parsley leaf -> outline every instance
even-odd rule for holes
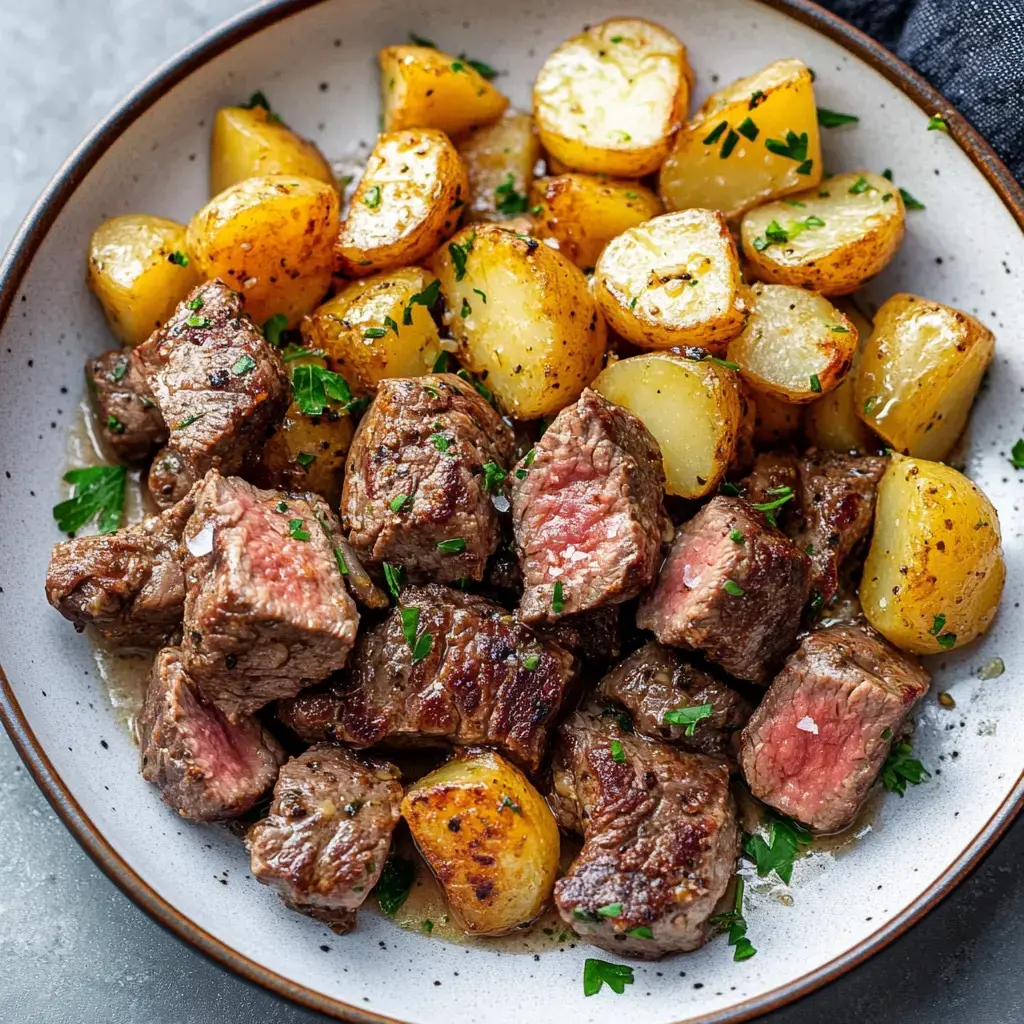
[[[482,468],[484,472],[484,490],[489,493],[498,493],[502,482],[506,479],[507,473],[496,463],[492,461],[484,464]]]
[[[694,736],[696,723],[705,718],[711,717],[713,713],[713,704],[707,703],[705,704],[688,706],[670,710],[664,714],[663,720],[666,724],[686,726],[685,736]]]
[[[957,639],[957,634],[950,632],[943,632],[946,622],[946,616],[941,613],[934,616],[933,620],[933,624],[929,631],[930,634],[935,637],[939,645],[945,649],[950,649],[954,647]]]
[[[822,388],[818,374],[811,374],[809,379],[810,389],[813,393],[822,393]]]
[[[283,314],[276,314],[264,323],[263,328],[263,332],[266,339],[273,347],[280,347],[281,343],[281,336],[283,332],[287,327],[287,317]]]
[[[620,764],[626,762],[626,755],[621,743],[618,739],[612,739],[609,743],[610,754],[613,761]]]
[[[388,503],[392,512],[397,513],[402,511],[407,505],[411,505],[412,501],[410,496],[404,493],[396,496]]]
[[[470,67],[486,80],[490,81],[497,77],[499,72],[491,66],[485,62],[473,59],[468,59],[463,55],[466,64]]]
[[[53,507],[52,513],[61,532],[74,535],[83,525],[96,518],[100,534],[113,533],[120,525],[124,504],[127,472],[124,466],[96,466],[68,471],[62,478],[73,486],[71,497]]]
[[[731,579],[727,579],[722,585],[722,589],[732,596],[739,597],[745,595],[745,590],[741,586]]]
[[[522,663],[524,668],[529,671],[535,670],[538,666],[540,661],[540,656],[533,654],[535,655],[529,655],[524,658]]]
[[[403,312],[403,326],[409,326],[413,324],[412,314],[414,305],[424,305],[429,311],[436,303],[440,293],[440,280],[435,278],[424,290],[411,296],[407,302]]]
[[[622,964],[616,964],[593,958],[586,958],[584,965],[583,987],[585,997],[596,995],[605,984],[616,994],[623,994],[626,985],[634,983],[633,967]]]
[[[554,584],[551,606],[552,611],[558,614],[562,612],[564,608],[564,590],[562,582],[559,581]]]
[[[918,760],[910,757],[912,747],[907,743],[896,743],[892,748],[882,768],[881,777],[885,789],[903,796],[908,782],[916,785],[932,776]]]
[[[817,119],[820,126],[827,128],[833,128],[848,124],[859,122],[859,117],[843,113],[836,112],[822,107],[817,107]]]
[[[231,372],[237,376],[243,376],[255,368],[256,362],[248,353],[244,353],[231,368]]]
[[[496,207],[497,211],[507,216],[515,216],[526,211],[528,204],[528,198],[526,194],[519,193],[515,187],[515,179],[513,173],[508,172],[503,181],[495,190],[495,195],[497,200]]]
[[[948,132],[948,125],[944,117],[939,114],[935,114],[930,117],[927,128],[928,131],[937,131]]]
[[[798,135],[790,129],[786,134],[785,141],[770,138],[765,140],[765,147],[772,153],[801,163],[807,161],[808,139],[808,133],[804,132]]]
[[[1010,461],[1014,468],[1020,469],[1024,469],[1024,438],[1017,440],[1012,447]]]
[[[386,583],[389,591],[396,600],[399,599],[402,587],[404,571],[401,566],[394,566],[384,561],[382,568]]]
[[[437,49],[436,44],[428,39],[419,36],[413,32],[409,32],[408,37],[411,44],[417,46],[433,49]]]
[[[176,250],[167,257],[170,263],[187,269],[190,261],[188,255],[184,252],[180,250]]]
[[[387,332],[387,328],[377,327],[370,327],[365,330],[362,337],[366,340],[372,340],[381,338],[386,336]]]
[[[417,636],[419,626],[420,612],[420,607],[408,607],[401,610],[401,623],[404,637],[412,652],[412,663],[415,664],[424,659],[431,652],[433,637],[431,633],[425,632]]]
[[[771,815],[768,822],[767,840],[760,834],[748,835],[744,843],[744,850],[754,861],[759,877],[765,877],[773,870],[784,883],[788,884],[791,879],[794,860],[802,848],[809,845],[812,837],[810,831],[795,821],[779,816]]]
[[[304,521],[300,518],[294,518],[289,521],[288,527],[289,531],[289,536],[300,541],[309,541],[309,533],[304,527]]]
[[[413,862],[393,852],[388,857],[381,872],[375,891],[381,910],[389,917],[393,918],[407,898],[414,882],[416,871]]]
[[[596,913],[600,916],[615,918],[622,916],[623,906],[621,902],[615,902],[597,908]]]
[[[293,367],[291,378],[295,400],[303,414],[314,416],[322,415],[329,401],[334,401],[342,404],[342,411],[351,411],[362,401],[353,398],[350,388],[343,377],[315,364],[303,364]]]
[[[374,185],[367,190],[366,194],[362,197],[362,201],[365,206],[370,209],[375,209],[379,207],[381,203],[381,189],[379,185]]]
[[[475,229],[462,244],[454,242],[449,243],[448,250],[454,265],[456,282],[462,281],[466,273],[466,266],[468,255],[472,251],[475,238]]]
[[[466,547],[466,543],[465,539],[461,537],[449,539],[437,543],[437,549],[443,553],[461,553],[465,551]]]
[[[757,951],[746,937],[747,924],[742,912],[742,905],[745,887],[745,883],[743,877],[737,877],[736,886],[736,892],[733,910],[715,916],[709,919],[709,925],[727,930],[729,945],[736,947],[733,958],[735,962],[742,962],[755,955]]]
[[[865,177],[861,174],[856,181],[848,190],[849,194],[859,195],[867,191],[871,187]]]

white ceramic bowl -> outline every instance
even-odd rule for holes
[[[77,150],[28,219],[0,275],[0,540],[1,714],[30,769],[81,844],[139,904],[187,940],[250,979],[347,1020],[469,1023],[476,1021],[736,1021],[765,1011],[813,988],[877,950],[948,892],[1008,824],[1024,796],[1024,647],[1018,605],[1024,591],[1024,552],[1020,524],[1021,475],[1008,464],[1008,449],[1023,432],[1024,350],[1017,340],[1024,313],[1023,195],[981,139],[920,80],[869,40],[803,0],[588,0],[582,3],[385,0],[361,7],[350,0],[295,0],[262,6],[196,44],[147,82]],[[882,802],[865,836],[840,850],[819,850],[797,864],[791,886],[750,884],[749,934],[759,954],[737,965],[722,938],[691,954],[636,968],[636,983],[623,994],[583,999],[581,977],[586,945],[522,955],[451,944],[399,929],[371,912],[362,913],[358,932],[343,938],[282,907],[274,893],[251,880],[241,843],[222,828],[187,826],[166,809],[136,772],[136,752],[113,713],[87,643],[45,604],[42,582],[50,547],[59,538],[49,511],[59,496],[66,432],[81,392],[83,360],[113,343],[83,276],[87,239],[103,217],[142,210],[185,220],[206,198],[206,154],[212,113],[262,87],[295,128],[313,137],[331,157],[351,153],[375,136],[378,114],[375,51],[412,31],[508,70],[499,83],[519,107],[528,108],[530,84],[546,53],[584,24],[624,12],[660,20],[686,40],[697,76],[698,95],[780,57],[799,56],[816,69],[820,105],[860,115],[859,126],[823,132],[828,169],[886,168],[928,208],[910,215],[907,240],[893,264],[867,291],[875,303],[899,289],[917,292],[974,312],[998,333],[997,355],[973,419],[967,467],[999,509],[1009,570],[1002,611],[983,643],[934,661],[935,686],[922,711],[915,745],[933,780]],[[980,682],[976,668],[996,654],[1007,663],[1003,677]],[[925,131],[929,114],[945,111],[952,134]],[[934,699],[939,690],[954,694],[956,710],[943,710]]]

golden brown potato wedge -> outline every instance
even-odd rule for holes
[[[414,263],[424,259],[455,230],[469,189],[464,165],[451,141],[441,131],[416,129],[380,134],[341,229],[336,251],[341,271],[349,277],[360,277]]]
[[[529,207],[534,217],[536,238],[556,240],[558,250],[582,268],[594,269],[601,252],[607,243],[628,229],[640,225],[664,212],[661,201],[653,192],[637,183],[574,173],[542,178],[534,182],[529,199]]]
[[[819,134],[811,71],[798,59],[778,60],[758,73],[739,80],[710,96],[694,119],[681,129],[660,173],[659,190],[669,210],[697,208],[719,209],[731,220],[758,203],[818,185],[822,172]]]
[[[859,594],[863,611],[871,625],[899,648],[918,654],[934,654],[967,644],[986,631],[995,615],[1005,578],[998,517],[990,501],[974,483],[947,465],[893,454],[890,465],[878,486],[873,539],[865,564]]]
[[[865,423],[897,451],[928,459],[944,459],[963,430],[984,373],[993,355],[995,340],[991,332],[975,318],[959,310],[910,294],[898,294],[886,301],[876,313],[874,329],[861,354],[854,390],[856,406]]]
[[[785,442],[793,440],[800,432],[805,414],[804,407],[781,399],[771,394],[751,389],[756,410],[753,439],[755,447],[759,449],[776,447]]]
[[[379,54],[383,108],[383,128],[387,133],[409,129],[435,129],[454,137],[473,128],[499,120],[508,106],[508,99],[499,92],[464,59],[453,57],[431,47],[403,45],[382,49]]]
[[[498,221],[525,214],[528,208],[528,197],[536,163],[540,156],[540,145],[530,114],[511,114],[494,123],[477,129],[460,142],[458,149],[466,169],[469,185],[469,193],[463,221]]]
[[[885,178],[867,171],[838,175],[823,181],[819,187],[750,210],[742,220],[741,241],[750,272],[760,280],[814,289],[825,295],[842,295],[854,291],[889,264],[903,240],[905,225],[905,208],[899,191]]]
[[[249,107],[228,107],[218,110],[213,123],[210,158],[210,195],[217,195],[238,182],[250,177],[277,174],[290,175],[294,174],[336,185],[331,167],[315,145],[286,126],[261,105]]]
[[[446,894],[453,915],[464,932],[479,935],[502,935],[538,916],[550,899],[558,866],[560,841],[557,825],[543,798],[519,769],[491,750],[462,750],[445,765],[416,782],[407,791],[401,810],[418,848]]]
[[[857,346],[858,336],[854,324],[824,297],[814,292],[790,286],[765,284],[754,284],[743,291],[744,302],[748,310],[748,319],[742,332],[728,344],[728,359],[737,364],[744,379],[758,391],[795,404],[808,403],[836,388],[849,371]]]
[[[685,47],[675,36],[654,22],[630,18],[613,18],[591,27],[561,45],[547,59],[533,86],[534,115],[544,148],[569,169],[624,178],[637,178],[656,171],[665,159],[677,130],[687,116],[692,78]]]
[[[575,401],[601,368],[606,342],[606,329],[582,272],[561,254],[527,235],[517,234],[496,225],[483,224],[463,229],[433,257],[432,267],[439,278],[446,308],[445,320],[458,344],[459,361],[489,387],[504,412],[525,421],[554,413]]]
[[[326,354],[328,368],[344,376],[355,394],[374,394],[381,379],[418,376],[430,372],[441,351],[438,329],[431,312],[430,296],[438,291],[435,275],[420,267],[406,267],[349,283],[336,295],[320,306],[303,321],[302,332],[307,345]]]
[[[593,282],[595,296],[609,325],[626,339],[643,348],[700,346],[719,354],[742,329],[745,315],[741,297],[742,285],[735,246],[722,213],[708,210],[688,210],[659,217],[624,232],[607,244],[597,262]]]
[[[113,333],[124,345],[135,346],[144,341],[170,317],[176,307],[201,280],[198,269],[188,254],[185,225],[149,214],[120,215],[106,220],[94,231],[90,241],[88,257],[88,282],[101,304]]]
[[[691,359],[668,353],[646,353],[609,364],[594,382],[593,387],[609,400],[628,409],[640,418],[659,443],[663,455],[667,493],[696,500],[714,491],[733,459],[744,414],[738,374],[714,361]]]
[[[283,315],[292,327],[322,299],[330,284],[332,268],[332,251],[339,227],[339,198],[335,188],[316,180],[293,175],[247,178],[219,194],[193,216],[188,229],[188,248],[205,279],[219,277],[244,296],[246,310],[258,324],[276,315]]]

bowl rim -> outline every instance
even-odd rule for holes
[[[403,1024],[397,1019],[354,1006],[293,981],[243,955],[204,930],[161,897],[121,857],[79,805],[33,733],[0,664],[0,719],[31,775],[71,834],[108,878],[155,921],[183,941],[246,980],[311,1009],[354,1024]],[[4,326],[24,277],[45,237],[79,184],[122,133],[173,87],[217,56],[260,31],[328,0],[265,0],[216,27],[176,54],[135,87],[86,137],[67,158],[21,224],[0,265],[0,329]],[[929,887],[879,929],[837,957],[794,980],[724,1010],[685,1019],[678,1024],[736,1024],[780,1008],[838,978],[899,937],[948,895],[981,861],[1024,806],[1024,772],[996,810],[963,851]],[[1024,230],[1024,191],[992,148],[951,103],[916,72],[866,34],[810,0],[756,0],[824,34],[879,72],[927,114],[941,113],[954,139],[985,177],[1019,225]]]

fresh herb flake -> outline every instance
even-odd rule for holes
[[[62,479],[73,486],[71,497],[53,507],[52,513],[61,532],[73,535],[87,523],[96,518],[99,534],[113,533],[120,525],[124,506],[127,472],[125,466],[96,466],[68,471]]]
[[[821,107],[817,107],[817,116],[818,124],[825,128],[832,128],[860,122],[858,116],[837,112]]]
[[[379,207],[381,203],[381,189],[379,185],[374,185],[367,190],[362,199],[363,204],[370,209],[375,209]]]
[[[712,704],[708,703],[672,709],[664,713],[663,722],[671,725],[685,726],[685,736],[694,736],[697,721],[711,717],[714,710]]]
[[[402,587],[404,571],[402,567],[385,562],[382,567],[387,587],[389,591],[396,600],[399,599]]]
[[[1010,461],[1014,468],[1020,469],[1024,469],[1024,438],[1016,440],[1011,450]]]
[[[616,994],[623,994],[626,986],[634,983],[633,967],[621,964],[616,964],[593,958],[586,958],[584,965],[583,986],[584,996],[588,997],[597,994],[605,984]]]
[[[908,743],[895,743],[883,766],[881,774],[882,783],[886,790],[896,793],[902,797],[905,793],[907,782],[916,785],[931,777],[930,773],[924,768],[920,761],[910,756],[912,752],[911,747]]]
[[[409,326],[413,325],[413,305],[421,305],[430,310],[436,303],[440,293],[440,280],[435,278],[426,288],[410,297],[403,311],[403,326]]]
[[[466,540],[461,537],[442,540],[437,545],[437,549],[444,553],[461,553],[465,551],[466,547]]]
[[[488,493],[499,493],[501,484],[507,478],[507,473],[496,463],[492,461],[484,464],[482,468],[484,472],[484,490]]]
[[[939,114],[935,114],[930,117],[927,127],[927,131],[939,131],[948,133],[949,129],[945,118]]]
[[[232,374],[236,376],[243,376],[255,368],[256,362],[249,354],[245,353],[235,362],[231,369]]]
[[[375,891],[382,912],[389,917],[393,918],[407,898],[414,882],[416,872],[413,862],[393,852],[387,858],[376,886]]]
[[[316,455],[312,453],[302,452],[296,456],[296,462],[301,468],[308,469],[316,460]]]
[[[288,320],[284,314],[276,314],[263,324],[263,332],[266,339],[273,347],[281,347],[281,335],[287,327]]]
[[[734,529],[730,532],[729,537],[734,543],[741,544],[745,541],[745,536],[743,532],[737,529]]]
[[[495,190],[496,201],[496,210],[506,216],[515,216],[525,212],[528,205],[528,198],[526,194],[519,193],[515,187],[515,179],[513,173],[508,172],[503,181]]]
[[[167,257],[170,263],[185,268],[189,266],[190,261],[188,255],[184,252],[180,250],[176,250]]]
[[[819,377],[815,374],[811,374],[809,380],[811,392],[819,394],[822,393],[822,388]]]
[[[753,120],[748,116],[737,126],[736,131],[750,141],[754,141],[758,136],[760,131]]]
[[[398,513],[408,506],[411,507],[412,501],[411,497],[406,494],[399,494],[392,499],[388,504],[392,512]]]
[[[623,912],[623,906],[621,902],[615,902],[596,908],[596,914],[603,917],[616,918],[621,917]]]
[[[725,133],[729,126],[727,121],[722,121],[702,140],[704,145],[712,145],[716,143],[721,136]]]
[[[810,845],[812,837],[810,831],[796,822],[779,816],[770,815],[767,829],[767,840],[760,834],[747,835],[743,849],[753,860],[759,877],[764,877],[774,871],[783,882],[788,884],[791,880],[794,861],[803,847]]]
[[[551,606],[552,611],[556,614],[560,614],[564,608],[564,589],[561,581],[557,581],[554,585]]]
[[[289,536],[292,538],[301,541],[309,541],[309,533],[304,527],[304,521],[300,518],[293,518],[288,522]]]
[[[388,329],[380,327],[370,327],[365,330],[362,337],[366,340],[378,339],[385,337]]]
[[[610,756],[615,763],[624,763],[626,760],[626,755],[621,743],[618,739],[612,739],[609,743]]]
[[[300,410],[304,415],[321,416],[330,401],[341,403],[341,411],[348,412],[358,407],[361,401],[353,398],[350,388],[343,377],[316,364],[304,364],[293,367],[291,376],[294,398]]]
[[[722,587],[726,592],[732,596],[740,597],[744,595],[745,591],[741,586],[731,579],[727,579],[723,584]]]

